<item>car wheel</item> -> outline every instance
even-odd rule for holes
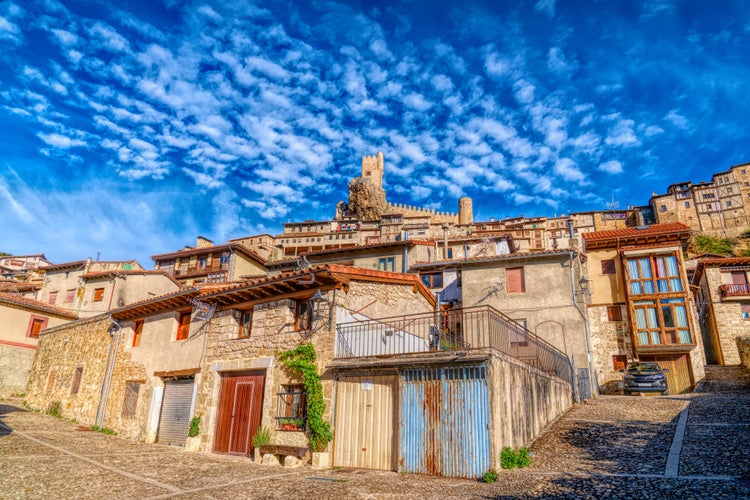
[[[631,391],[626,391],[628,390],[624,391],[623,390],[624,395],[629,396],[631,395]]]

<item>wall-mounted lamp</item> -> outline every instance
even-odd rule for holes
[[[310,300],[313,305],[313,320],[318,319],[319,315],[320,304],[330,301],[321,293],[320,289],[318,289]]]
[[[587,290],[589,281],[585,278],[582,277],[579,281],[580,288],[583,290]]]

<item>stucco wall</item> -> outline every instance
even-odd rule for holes
[[[492,418],[491,430],[492,442],[492,467],[500,469],[499,456],[504,445],[514,448],[528,445],[541,433],[544,428],[570,408],[573,403],[571,386],[565,381],[548,375],[528,365],[510,357],[499,353],[493,353],[490,362],[490,395]]]
[[[0,308],[0,396],[15,393],[25,392],[28,378],[31,368],[38,340],[27,336],[27,334],[32,316],[48,318],[47,329],[67,322],[71,320],[52,316],[47,313],[34,311],[23,308],[2,304]]]

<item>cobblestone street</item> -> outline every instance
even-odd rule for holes
[[[87,430],[61,419],[24,410],[19,399],[0,402],[0,498],[178,498],[183,499],[236,498],[700,498],[750,498],[750,386],[746,377],[732,380],[709,380],[693,395],[654,397],[604,396],[573,408],[532,445],[533,463],[528,469],[501,471],[497,483],[485,484],[475,481],[345,469],[319,471],[306,467],[295,469],[257,465],[244,458],[189,452],[173,447],[141,444]]]

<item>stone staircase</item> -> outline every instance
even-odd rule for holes
[[[698,385],[695,392],[704,392],[702,393],[717,392],[721,393],[728,392],[746,392],[750,393],[750,371],[741,365],[705,365],[705,377]]]

